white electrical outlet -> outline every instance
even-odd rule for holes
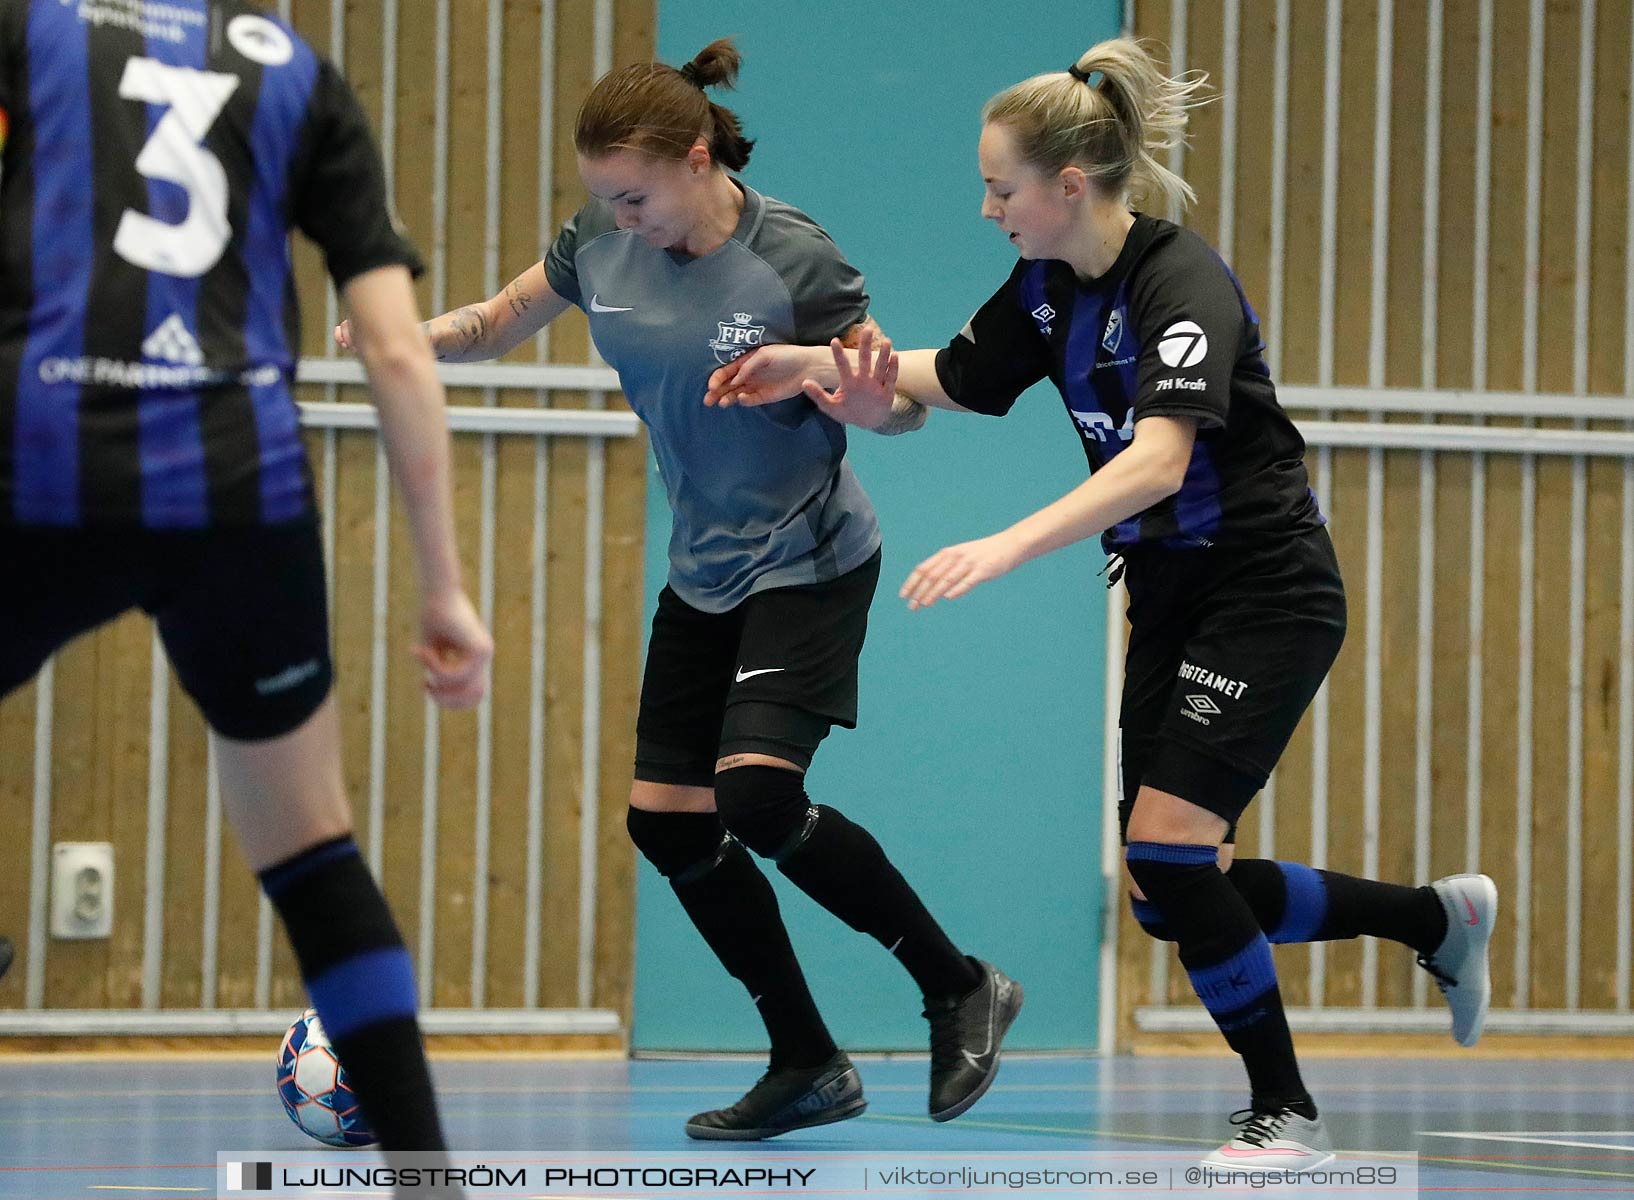
[[[63,842],[55,844],[53,852],[51,935],[60,939],[99,939],[111,936],[114,877],[113,846],[105,842]]]

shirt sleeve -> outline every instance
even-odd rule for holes
[[[844,337],[849,330],[867,317],[869,301],[862,274],[851,264],[824,230],[814,224],[801,227],[796,235],[801,243],[783,274],[792,302],[795,329],[794,342],[800,345],[822,345],[837,337]]]
[[[579,225],[588,212],[583,208],[565,222],[546,255],[544,265],[548,283],[556,294],[582,308],[584,303],[578,279],[576,256],[579,240]]]
[[[1223,263],[1201,240],[1181,236],[1152,256],[1131,289],[1129,317],[1141,345],[1133,410],[1135,421],[1151,416],[1178,416],[1196,420],[1200,431],[1224,429],[1230,410],[1231,378],[1246,327],[1241,298]]]
[[[309,107],[302,154],[298,158],[292,183],[292,207],[296,225],[322,249],[330,275],[338,289],[358,275],[381,266],[402,265],[418,276],[424,269],[419,256],[393,218],[387,198],[383,165],[366,116],[348,84],[330,62],[321,60]]]
[[[1048,375],[1052,356],[1048,342],[1025,310],[1020,293],[1021,278],[1033,263],[1020,259],[1006,282],[982,305],[950,343],[936,355],[935,365],[939,381],[948,397],[965,409],[990,415],[1004,416],[1023,392]]]

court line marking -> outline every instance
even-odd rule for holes
[[[1634,1130],[1419,1130],[1427,1138],[1451,1138],[1478,1133],[1486,1138],[1634,1138]]]
[[[1516,1132],[1421,1131],[1418,1136],[1524,1145],[1534,1145],[1571,1148],[1615,1150],[1634,1155],[1634,1145],[1566,1140],[1560,1140],[1577,1136],[1601,1136],[1634,1137],[1634,1131],[1565,1131],[1561,1133],[1521,1131]]]
[[[1430,1163],[1486,1167],[1492,1170],[1532,1172],[1616,1179],[1634,1179],[1634,1173],[1606,1171],[1587,1168],[1554,1167],[1506,1161],[1500,1162],[1493,1160],[1421,1155],[1419,1163]],[[1439,1190],[1434,1188],[1423,1189],[1421,1183],[1421,1190]]]
[[[441,1096],[568,1095],[601,1094],[680,1094],[714,1090],[731,1081],[707,1080],[692,1084],[573,1085],[555,1084],[500,1086],[445,1086],[438,1089]],[[126,1089],[76,1089],[30,1090],[30,1100],[99,1098],[103,1099],[169,1097],[254,1097],[271,1090],[262,1088],[195,1088],[155,1089],[146,1087]],[[1007,1083],[998,1090],[1011,1095],[1034,1093],[1081,1093],[1088,1099],[1108,1092],[1165,1094],[1174,1091],[1171,1084],[1106,1084],[1092,1081],[1088,1083]],[[1510,1094],[1516,1090],[1514,1084],[1416,1084],[1412,1090],[1419,1094]],[[1528,1094],[1634,1094],[1634,1085],[1609,1083],[1584,1085],[1527,1086]],[[1348,1093],[1402,1093],[1400,1084],[1346,1084]],[[924,1084],[868,1084],[870,1093],[910,1093],[924,1091]],[[1235,1085],[1223,1083],[1215,1091],[1235,1093]]]

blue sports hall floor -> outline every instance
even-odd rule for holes
[[[644,1060],[439,1057],[435,1063],[450,1140],[458,1149],[557,1152],[591,1158],[643,1152],[689,1155],[719,1166],[825,1154],[908,1155],[1048,1155],[1090,1150],[1147,1153],[1157,1162],[1189,1162],[1223,1140],[1227,1114],[1244,1099],[1240,1068],[1233,1060],[1165,1057],[1103,1059],[1075,1056],[1010,1056],[989,1096],[958,1121],[938,1126],[925,1117],[925,1058],[858,1056],[870,1109],[857,1119],[751,1146],[690,1142],[680,1128],[690,1113],[729,1102],[753,1081],[761,1067],[744,1059]],[[1305,1072],[1340,1152],[1418,1152],[1424,1196],[1531,1198],[1634,1196],[1634,1065],[1626,1061],[1334,1059],[1308,1059]],[[0,1197],[34,1200],[162,1200],[215,1195],[218,1150],[320,1150],[287,1120],[275,1095],[271,1052],[265,1059],[0,1056]],[[1078,1195],[1102,1193],[1026,1187],[1026,1194]],[[926,1196],[994,1194],[926,1187]],[[627,1187],[600,1192],[608,1196],[643,1196]],[[1401,1196],[1401,1189],[1378,1189],[1360,1194]]]

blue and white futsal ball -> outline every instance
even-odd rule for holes
[[[278,1054],[277,1077],[278,1094],[288,1115],[301,1130],[318,1141],[337,1147],[363,1147],[373,1145],[376,1139],[366,1123],[363,1112],[337,1056],[326,1035],[316,1011],[309,1009],[292,1025],[284,1037]]]

